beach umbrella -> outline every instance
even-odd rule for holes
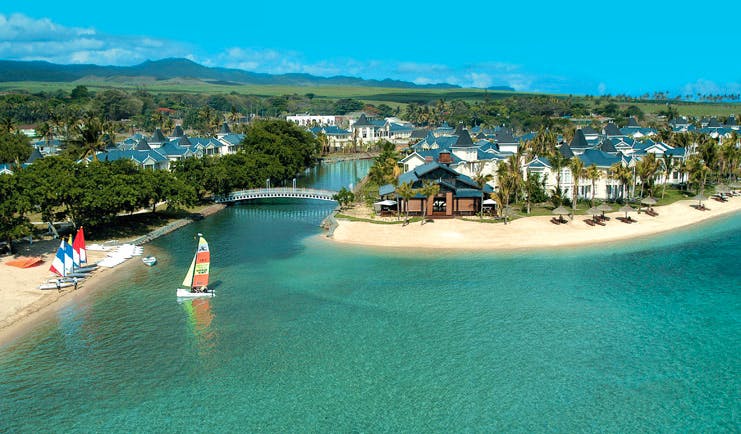
[[[374,203],[376,205],[388,206],[392,206],[397,204],[397,202],[393,200],[387,200],[389,199],[385,200]]]
[[[598,207],[592,207],[587,210],[587,213],[592,215],[593,217],[601,213]]]
[[[568,215],[569,214],[569,210],[562,206],[560,206],[558,207],[551,212],[554,214],[560,215],[559,216],[559,221],[564,221],[562,216],[564,215]]]
[[[636,210],[631,206],[626,204],[626,205],[620,208],[619,211],[621,212],[625,212],[625,218],[627,219],[628,217],[628,213],[631,212],[635,212]]]
[[[610,212],[612,211],[612,207],[609,205],[605,203],[603,203],[596,207],[602,213],[602,217],[604,217],[604,213],[606,212]]]
[[[640,203],[648,206],[651,207],[651,206],[656,204],[657,202],[657,200],[655,198],[651,197],[645,197],[647,198],[643,198]]]
[[[697,200],[698,200],[698,206],[702,206],[702,202],[706,200],[708,198],[701,193],[699,193],[692,199]]]
[[[483,205],[488,206],[493,206],[497,204],[496,200],[492,199],[487,199],[483,201]]]

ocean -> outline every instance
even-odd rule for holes
[[[0,347],[0,432],[241,432],[584,432],[738,432],[741,407],[741,266],[741,215],[729,216],[683,231],[639,240],[582,248],[506,253],[372,249],[335,244],[323,238],[319,225],[334,205],[296,200],[237,205],[146,245],[144,253],[158,256],[156,267],[139,266],[111,276],[109,286],[41,323],[22,338]],[[212,249],[212,280],[216,298],[178,303],[174,295],[194,253],[197,232],[203,232]],[[310,170],[301,183],[331,190],[354,183],[367,171],[368,162],[342,162]]]

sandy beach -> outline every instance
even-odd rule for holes
[[[134,257],[113,268],[100,267],[91,273],[88,278],[80,280],[76,291],[71,287],[63,288],[61,292],[55,290],[39,290],[38,286],[54,275],[48,269],[59,245],[59,240],[42,240],[31,243],[21,243],[15,255],[0,257],[0,345],[5,343],[26,332],[31,325],[47,316],[51,315],[71,302],[85,299],[92,293],[109,285],[111,280],[127,274],[133,267],[144,266],[139,257]],[[4,264],[18,256],[41,257],[44,261],[37,266],[23,269]],[[204,217],[214,214],[225,208],[224,204],[214,204],[200,210],[199,214]],[[95,263],[106,257],[108,252],[87,250],[89,264]],[[161,232],[157,230],[151,233]]]
[[[700,211],[691,206],[697,204],[696,200],[679,201],[670,205],[654,208],[658,215],[654,217],[645,214],[629,213],[637,222],[629,224],[619,221],[615,217],[625,217],[624,213],[618,212],[606,213],[611,219],[603,226],[590,226],[584,221],[592,216],[576,216],[566,224],[556,225],[550,222],[552,216],[538,216],[517,219],[507,224],[490,224],[458,219],[442,219],[424,224],[417,222],[404,226],[400,224],[378,224],[338,219],[339,223],[331,239],[340,243],[381,247],[476,250],[510,250],[536,248],[569,247],[624,240],[690,227],[704,221],[741,210],[741,197],[732,197],[726,202],[708,200],[705,204],[710,210]]]

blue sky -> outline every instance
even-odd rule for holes
[[[345,75],[377,79],[390,78],[422,83],[446,82],[468,87],[509,86],[522,91],[586,94],[625,93],[637,95],[647,92],[668,91],[672,94],[741,93],[741,53],[735,28],[741,12],[741,2],[701,3],[634,1],[613,2],[575,1],[569,2],[477,1],[436,3],[432,2],[375,1],[271,2],[166,2],[131,0],[122,2],[38,0],[0,3],[0,59],[52,61],[59,64],[88,63],[111,65],[133,65],[152,58],[185,57],[202,64],[271,73],[303,72],[322,76]]]

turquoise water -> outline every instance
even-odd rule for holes
[[[741,267],[741,215],[699,226],[696,230],[603,247],[522,253],[382,251],[337,245],[320,238],[318,225],[332,207],[323,203],[287,202],[233,207],[146,246],[161,260],[155,268],[137,267],[131,274],[113,276],[110,287],[83,303],[71,305],[21,339],[0,348],[0,432],[74,431],[257,432],[454,432],[467,431],[738,432],[741,350]],[[178,304],[173,294],[188,266],[199,230],[212,243],[213,277],[218,294],[214,299]],[[338,188],[358,178],[348,174],[351,162],[311,172],[305,183],[323,188]]]

